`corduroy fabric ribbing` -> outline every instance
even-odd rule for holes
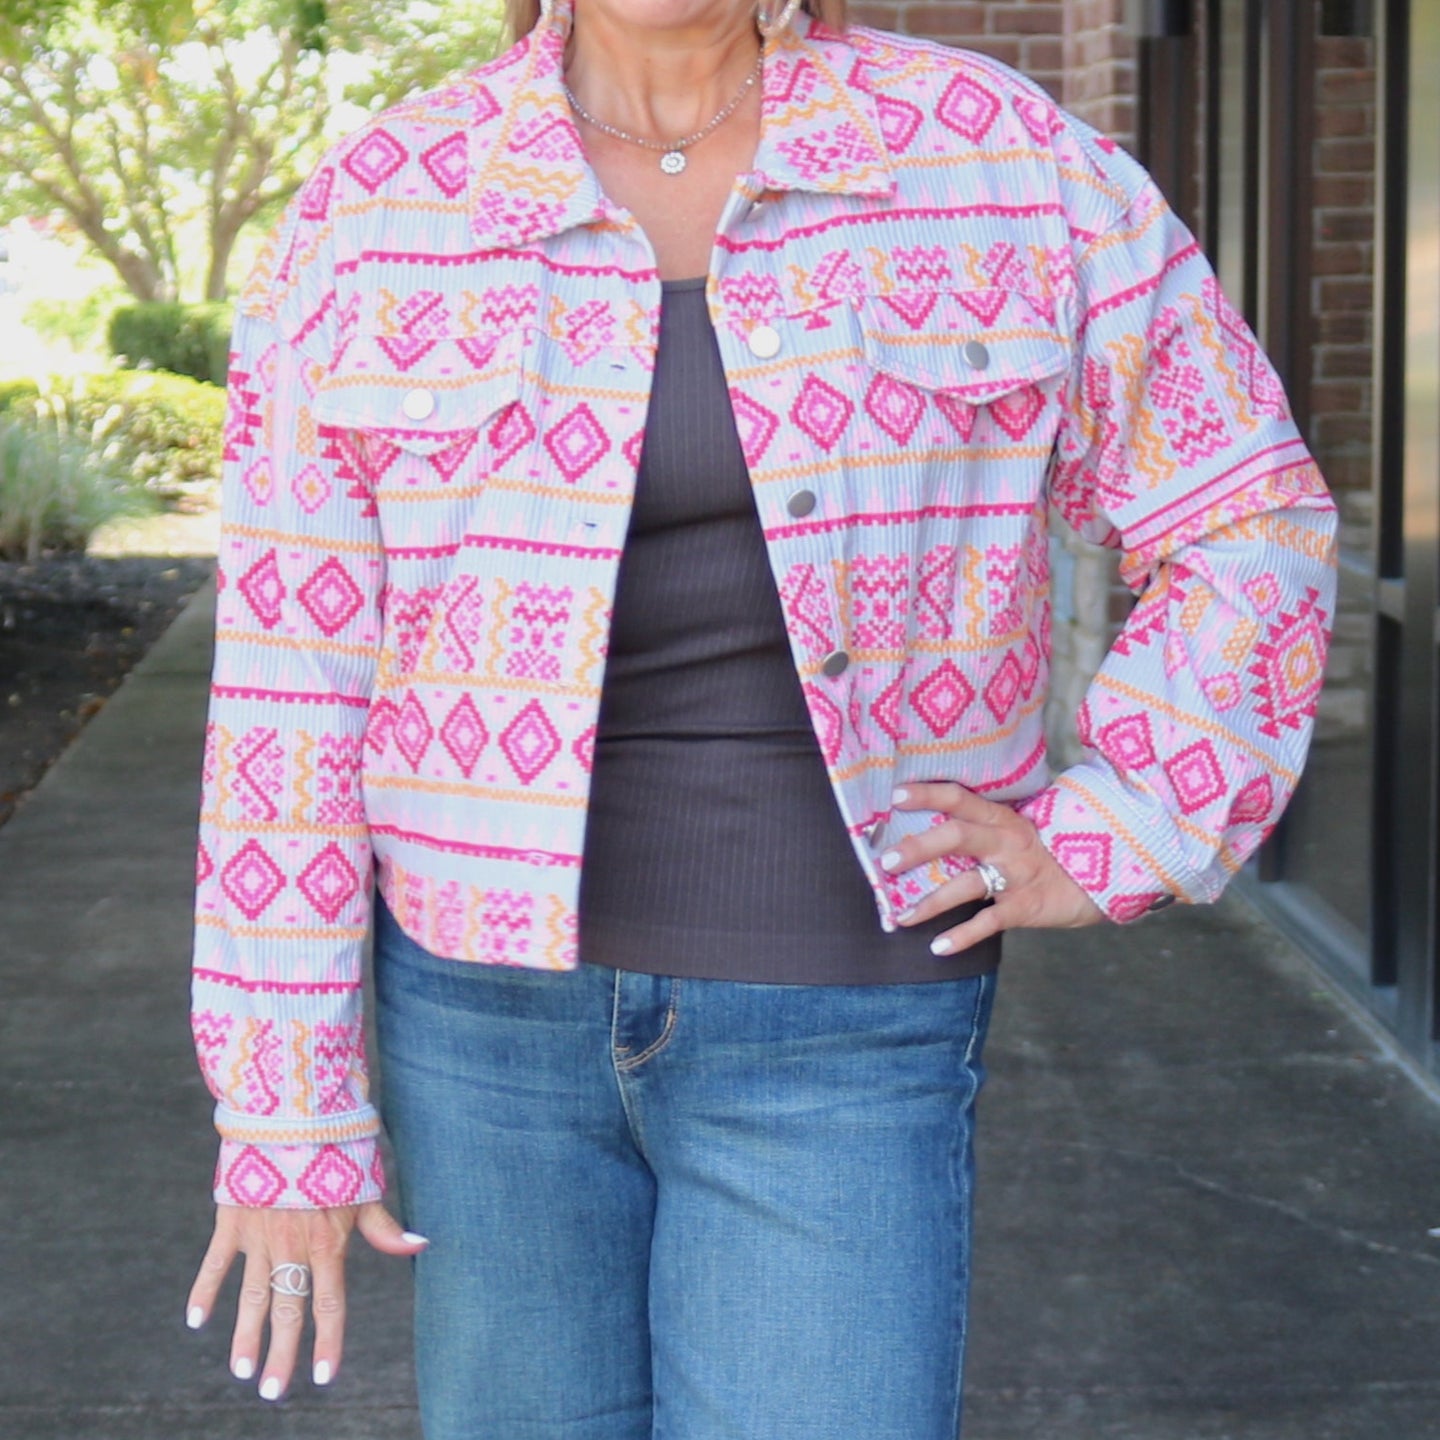
[[[703,279],[665,284],[652,398],[611,626],[580,890],[580,959],[628,970],[732,980],[816,984],[912,983],[982,973],[999,964],[999,939],[943,960],[929,953],[929,940],[964,917],[961,911],[912,929],[886,934],[836,807],[796,674],[707,307]]]

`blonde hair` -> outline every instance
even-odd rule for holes
[[[512,43],[526,36],[538,23],[541,11],[540,0],[505,0],[505,35],[508,42]],[[804,11],[834,30],[843,30],[846,25],[846,0],[801,0]]]

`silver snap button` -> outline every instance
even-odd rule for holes
[[[866,833],[866,842],[873,848],[878,846],[885,829],[885,819],[878,819],[871,824]]]
[[[402,402],[402,411],[406,418],[417,422],[426,420],[433,414],[436,408],[435,396],[428,389],[418,388],[407,393]]]
[[[786,508],[789,514],[796,518],[802,518],[812,513],[815,509],[818,502],[815,493],[806,489],[801,489],[791,494],[787,499]]]
[[[990,360],[988,348],[982,343],[976,340],[970,340],[965,343],[962,350],[962,354],[965,361],[972,369],[983,370],[987,368]]]
[[[748,347],[755,357],[763,360],[772,358],[779,353],[782,344],[780,334],[770,325],[761,324],[751,330],[747,338]]]
[[[767,207],[767,202],[762,198],[757,198],[751,202],[747,213],[745,217],[747,221],[755,221],[761,216]]]
[[[850,664],[849,654],[843,650],[836,650],[827,655],[822,662],[821,668],[824,675],[829,678],[836,678],[843,674]]]

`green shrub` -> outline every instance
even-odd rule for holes
[[[220,477],[225,409],[225,391],[211,384],[163,372],[114,371],[92,374],[75,381],[67,392],[50,393],[37,402],[38,411],[54,416],[68,431],[86,440],[108,462],[119,468],[132,484],[170,502],[211,491]]]
[[[123,471],[98,452],[84,437],[68,432],[63,422],[37,414],[0,416],[0,558],[34,561],[47,549],[83,550],[94,531],[110,520],[155,509],[155,499],[129,483]]]
[[[111,315],[108,331],[111,353],[133,368],[152,368],[224,386],[227,377],[229,345],[233,319],[233,307],[223,303],[192,305],[156,302],[121,307]]]
[[[33,403],[40,396],[40,387],[32,379],[20,379],[12,381],[0,382],[0,415],[12,411],[27,411],[33,408]]]

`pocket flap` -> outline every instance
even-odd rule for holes
[[[1001,288],[956,292],[913,292],[861,299],[858,310],[867,363],[925,390],[950,392],[970,403],[981,404],[1065,372],[1071,363],[1072,341],[1056,327],[1044,300]]]
[[[360,334],[344,344],[318,386],[311,407],[317,423],[382,434],[386,441],[413,454],[430,455],[454,445],[463,435],[472,434],[520,397],[523,374],[523,338],[516,335],[485,339],[443,339],[428,342]]]

